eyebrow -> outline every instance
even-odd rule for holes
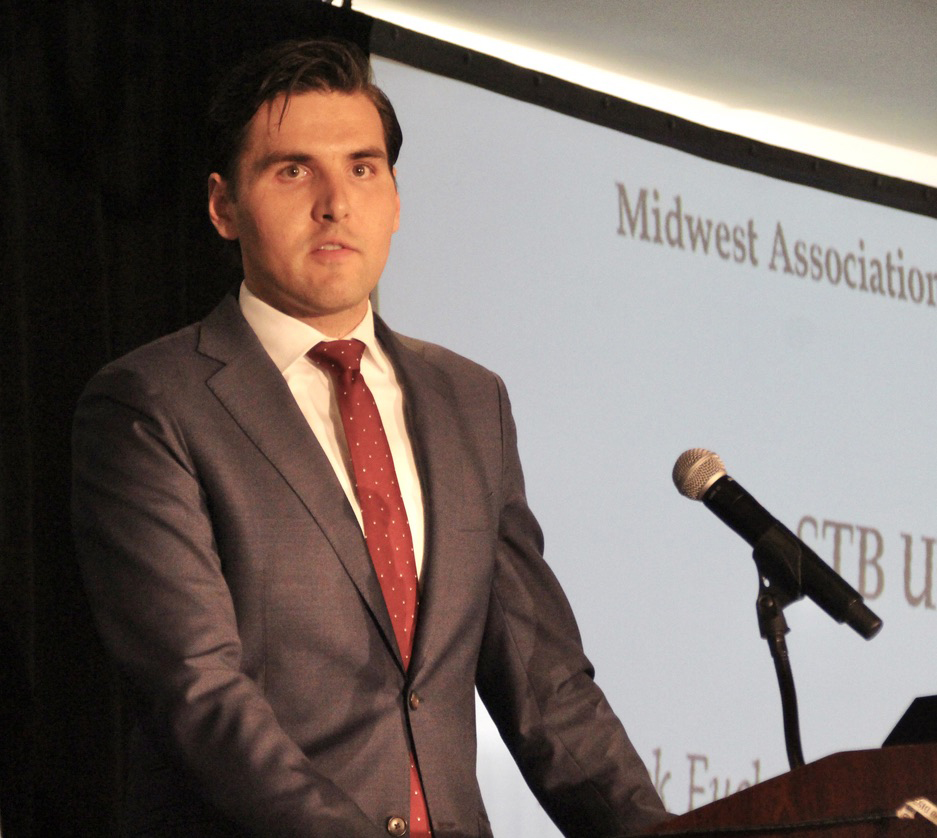
[[[261,172],[275,165],[283,163],[297,163],[305,165],[315,162],[314,156],[304,152],[294,151],[274,151],[260,158],[253,167],[255,171]],[[347,155],[347,159],[351,161],[364,160],[387,160],[387,153],[382,149],[376,146],[359,149]]]

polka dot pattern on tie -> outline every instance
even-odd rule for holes
[[[332,376],[353,470],[355,489],[361,508],[367,546],[390,614],[399,650],[405,665],[409,663],[418,602],[418,588],[412,538],[390,450],[377,406],[359,368],[365,345],[359,340],[336,340],[318,343],[309,353],[310,358]]]

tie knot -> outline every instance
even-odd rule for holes
[[[309,351],[308,357],[315,362],[321,362],[326,368],[336,372],[347,372],[359,370],[362,356],[366,345],[362,341],[355,339],[345,339],[320,342]]]

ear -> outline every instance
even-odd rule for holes
[[[213,172],[208,178],[208,209],[211,220],[217,231],[224,239],[235,240],[239,238],[239,234],[234,211],[234,199],[231,186],[222,176]]]
[[[396,207],[393,225],[392,232],[396,233],[399,229],[400,213],[400,200],[399,191],[397,188],[397,183],[396,179],[397,173],[396,166],[392,170],[394,182]]]

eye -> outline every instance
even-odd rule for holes
[[[352,170],[352,174],[357,178],[362,178],[367,176],[371,172],[371,168],[369,165],[362,163],[358,163],[353,166]]]
[[[280,170],[280,175],[286,179],[297,179],[303,177],[306,173],[306,168],[298,164],[289,164]]]

